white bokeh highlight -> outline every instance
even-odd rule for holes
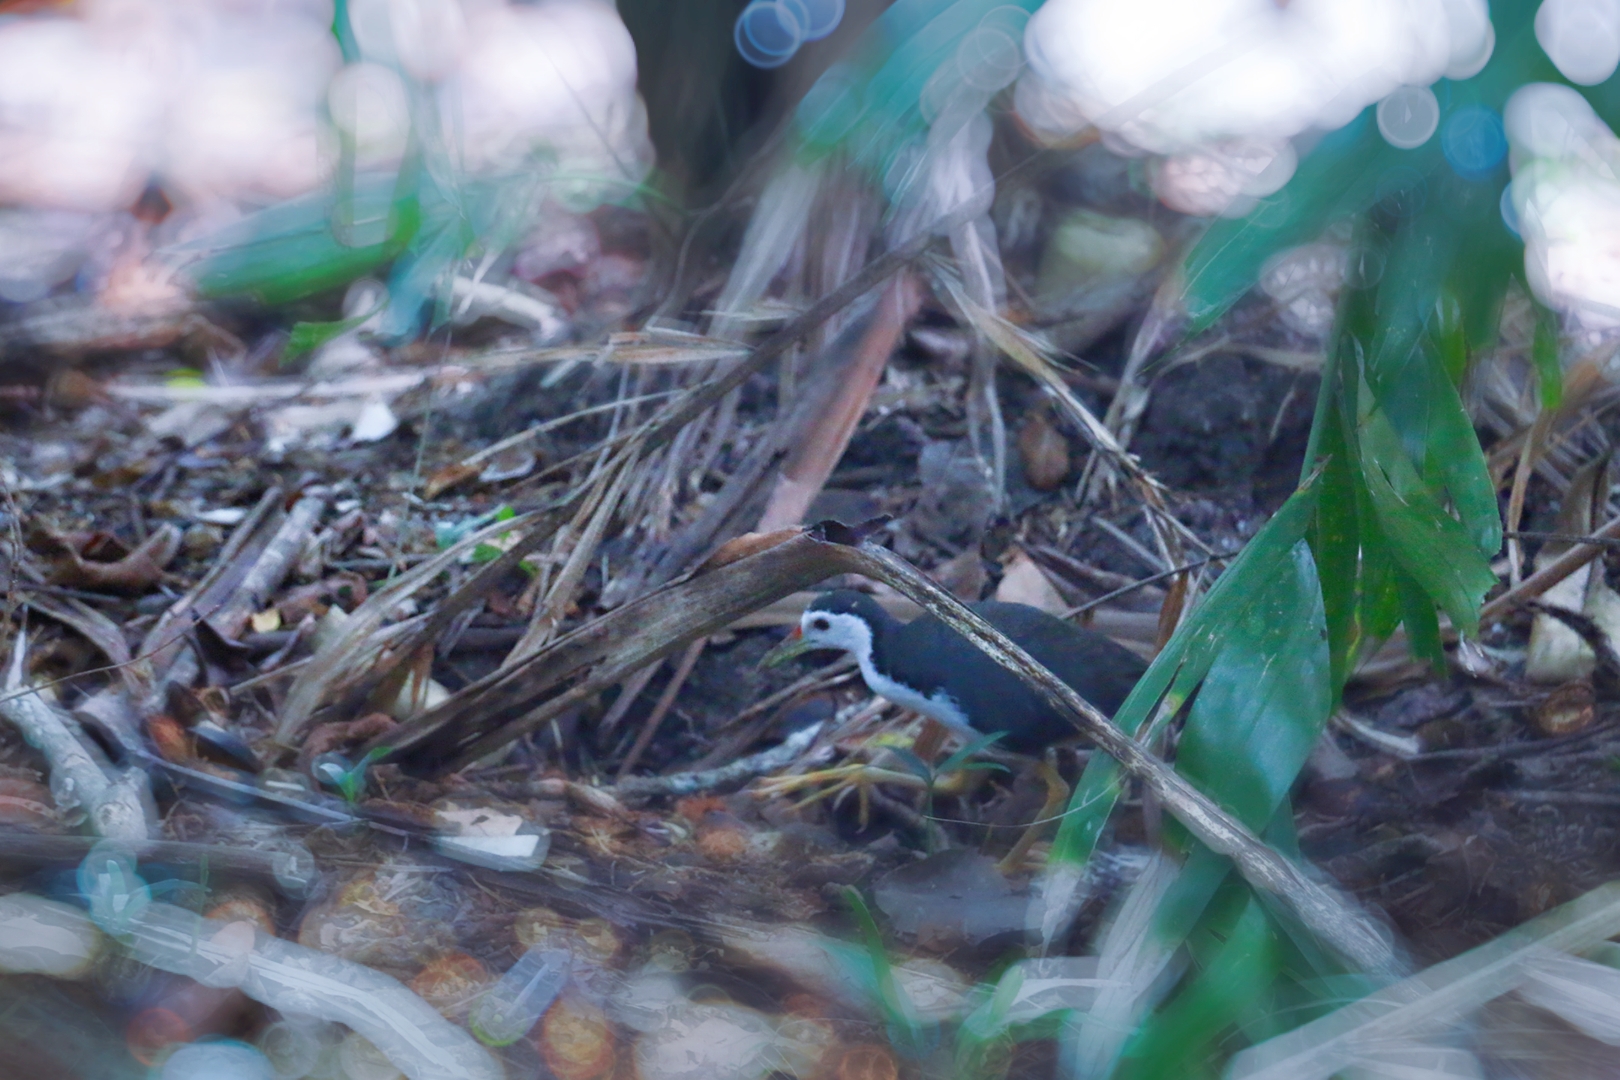
[[[411,130],[431,114],[425,143],[471,174],[521,169],[543,159],[562,171],[633,184],[652,163],[644,110],[635,90],[635,46],[609,0],[545,0],[527,5],[498,0],[355,0],[348,8],[361,59],[345,66],[332,30],[331,0],[89,0],[60,12],[0,20],[0,205],[95,213],[125,209],[154,178],[180,203],[255,206],[309,192],[330,177],[346,137],[362,167],[399,160]]]
[[[1427,87],[1402,86],[1380,101],[1375,112],[1377,125],[1381,134],[1390,145],[1400,149],[1415,149],[1428,141],[1439,127],[1440,107],[1434,92]]]
[[[1284,147],[1296,134],[1341,127],[1370,104],[1424,87],[1443,77],[1467,77],[1485,65],[1495,41],[1484,0],[1294,0],[1284,6],[1268,0],[1050,0],[1029,21],[1025,41],[1029,69],[1018,87],[1017,106],[1025,125],[1038,137],[1058,143],[1091,124],[1118,143],[1168,159],[1155,186],[1162,199],[1172,206],[1209,208],[1227,200],[1221,212],[1243,212],[1293,157]],[[1257,173],[1251,164],[1258,159],[1274,163]]]
[[[1511,196],[1518,227],[1526,245],[1525,262],[1527,281],[1541,302],[1569,314],[1578,325],[1588,330],[1608,330],[1620,325],[1620,209],[1620,142],[1576,90],[1560,84],[1529,84],[1510,97],[1504,113],[1513,176]]]
[[[1607,80],[1620,64],[1620,0],[1544,0],[1537,12],[1534,25],[1538,43],[1563,76],[1578,85],[1595,85]]]

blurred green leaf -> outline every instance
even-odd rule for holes
[[[894,976],[878,926],[859,890],[849,885],[842,892],[860,929],[871,971],[871,984],[880,1010],[884,1016],[890,1041],[897,1051],[911,1057],[919,1057],[931,1050],[938,1039],[937,1026],[919,1020],[912,1002]]]
[[[474,546],[469,560],[475,564],[483,564],[495,561],[504,553],[503,549],[494,545],[480,543]]]
[[[936,767],[935,773],[944,774],[965,768],[967,760],[1005,738],[1006,732],[996,732],[972,740],[948,757]],[[979,768],[988,767],[1005,768],[998,763],[986,762],[977,764]]]
[[[341,241],[333,221],[340,204],[328,192],[315,193],[257,212],[207,237],[175,248],[175,254],[194,258],[184,271],[204,297],[246,295],[272,306],[343,285],[386,264],[410,242],[421,222],[420,210],[411,201],[396,199],[393,177],[366,177],[357,183],[352,199],[345,208],[352,222]]]
[[[1407,160],[1380,136],[1369,108],[1346,126],[1324,137],[1285,187],[1243,218],[1215,220],[1185,259],[1185,305],[1195,331],[1209,327],[1254,285],[1266,260],[1283,249],[1317,239],[1328,226],[1361,211],[1373,201],[1386,172]]]
[[[284,364],[300,358],[346,332],[360,326],[368,316],[363,315],[348,319],[332,322],[299,322],[294,324],[283,352],[282,360]]]
[[[1264,909],[1243,885],[1228,888],[1200,929],[1187,940],[1199,970],[1176,996],[1137,1031],[1116,1075],[1123,1080],[1178,1080],[1199,1075],[1214,1075],[1217,1038],[1231,1029],[1256,1000],[1265,998],[1281,971],[1277,938]]]
[[[1537,372],[1541,408],[1546,411],[1553,411],[1559,408],[1562,402],[1563,375],[1559,355],[1559,328],[1557,314],[1537,303],[1535,312],[1537,316],[1532,349],[1533,360]]]
[[[926,783],[931,783],[935,769],[913,751],[904,747],[894,746],[888,748],[889,752],[906,770]]]

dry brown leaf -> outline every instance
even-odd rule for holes
[[[424,498],[431,501],[447,490],[479,474],[482,470],[481,464],[462,461],[449,464],[437,470],[424,482]]]
[[[788,528],[767,532],[749,532],[725,542],[699,567],[698,573],[704,573],[722,567],[746,557],[775,546],[799,534],[801,530],[797,528]]]
[[[1030,486],[1040,491],[1048,491],[1059,487],[1070,472],[1071,460],[1067,441],[1051,421],[1043,407],[1031,413],[1019,434],[1018,447],[1025,477]]]
[[[145,542],[122,558],[112,562],[100,562],[87,559],[71,544],[62,542],[48,577],[51,583],[73,588],[139,593],[153,589],[162,579],[164,569],[178,553],[182,538],[181,530],[165,522]]]
[[[1024,604],[1058,616],[1065,614],[1069,607],[1045,573],[1026,553],[1020,550],[1009,563],[995,593],[995,599],[1002,602]]]

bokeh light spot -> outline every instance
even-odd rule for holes
[[[1499,206],[1504,225],[1516,238],[1522,238],[1522,232],[1518,213],[1513,198],[1513,185],[1510,183],[1502,189]]]
[[[1387,96],[1377,106],[1376,117],[1380,132],[1389,144],[1400,149],[1413,149],[1422,145],[1433,135],[1439,124],[1440,108],[1434,93],[1426,86],[1402,86]]]
[[[1466,179],[1479,179],[1493,171],[1507,154],[1507,143],[1500,115],[1494,110],[1482,105],[1469,105],[1456,110],[1445,122],[1441,131],[1441,149],[1448,163],[1457,174]]]
[[[275,1080],[274,1070],[264,1055],[254,1048],[233,1040],[211,1040],[183,1046],[166,1059],[159,1074],[159,1080],[262,1080]]]
[[[841,22],[846,6],[845,0],[803,0],[803,6],[807,13],[807,20],[804,26],[804,41],[818,41],[831,34]]]
[[[1620,4],[1612,0],[1544,0],[1537,12],[1534,24],[1536,37],[1543,50],[1564,77],[1579,85],[1595,85],[1606,81],[1620,65]]]
[[[748,63],[760,68],[778,67],[790,60],[804,40],[811,17],[802,0],[753,0],[739,16],[734,28],[734,41],[739,52]]]

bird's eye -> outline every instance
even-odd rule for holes
[[[828,620],[824,618],[818,618],[812,621],[812,629],[819,631],[826,631],[830,629],[830,624]]]

